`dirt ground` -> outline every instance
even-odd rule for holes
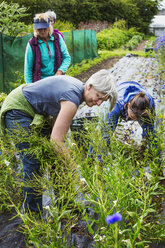
[[[114,58],[110,58],[94,66],[81,74],[75,77],[81,80],[82,82],[86,82],[89,77],[96,72],[102,69],[109,69],[114,66],[121,57],[112,57]],[[139,44],[135,49],[132,50],[136,51],[143,51],[146,43],[148,41],[146,40],[142,40]]]

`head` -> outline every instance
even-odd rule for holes
[[[96,105],[100,106],[102,102],[108,100],[109,98],[110,106],[110,110],[112,110],[116,102],[117,98],[117,93],[115,84],[115,80],[113,76],[108,71],[103,69],[92,75],[87,81],[85,85],[88,94],[86,94],[86,98],[85,100],[87,104],[87,105],[91,106]]]
[[[149,110],[150,106],[150,102],[148,98],[146,97],[145,93],[141,92],[140,92],[132,98],[130,102],[128,104],[128,120],[130,119],[135,121],[138,120],[150,119],[150,112]]]
[[[56,13],[54,11],[48,10],[49,11],[45,12],[48,16],[50,19],[50,24],[53,26],[55,24],[56,20]]]
[[[41,14],[36,14],[34,18],[33,26],[34,28],[34,35],[35,37],[39,37],[41,40],[49,37],[51,36],[53,32],[53,28],[51,24],[50,26],[50,20],[48,16],[44,13],[39,13]]]

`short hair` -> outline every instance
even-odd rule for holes
[[[130,108],[133,113],[138,117],[136,118],[140,118],[149,119],[150,115],[149,111],[150,107],[150,102],[148,98],[146,96],[144,92],[140,92],[132,98],[130,102]]]
[[[102,69],[94,74],[87,80],[86,85],[93,85],[94,88],[101,93],[105,94],[109,99],[110,105],[110,111],[113,109],[116,103],[117,99],[116,82],[115,78],[114,77],[108,70]]]
[[[36,14],[34,18],[34,20],[39,19],[39,22],[41,20],[42,21],[43,20],[47,22],[49,22],[49,16],[48,15],[44,13],[39,13],[41,14]],[[53,29],[52,25],[49,24],[49,28],[48,26],[49,32],[50,37],[53,33]],[[34,35],[36,38],[38,34],[37,33],[37,29],[33,28],[34,30]]]
[[[54,19],[54,22],[56,22],[56,13],[53,11],[49,10],[45,12],[48,16],[49,18]]]

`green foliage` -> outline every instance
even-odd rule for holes
[[[6,210],[10,210],[14,207],[12,203],[11,205],[11,200],[19,205],[22,200],[22,187],[20,187],[21,183],[17,184],[18,179],[18,175],[20,177],[17,172],[18,164],[17,165],[18,162],[15,156],[16,155],[15,148],[1,133],[0,138],[0,212]]]
[[[77,26],[80,22],[87,22],[93,20],[108,21],[109,23],[113,23],[117,20],[122,19],[126,21],[128,28],[132,27],[136,27],[139,31],[144,33],[148,32],[148,27],[154,15],[156,15],[158,10],[158,5],[160,1],[156,0],[116,0],[75,0],[55,0],[57,1],[51,0],[16,0],[15,2],[20,4],[20,6],[28,8],[27,13],[31,14],[22,20],[27,24],[32,23],[33,18],[36,13],[44,12],[50,9],[55,11],[57,15],[57,20],[68,21]],[[7,4],[11,2],[11,0],[6,0]]]
[[[122,47],[125,49],[131,50],[135,48],[143,38],[143,35],[135,35]]]
[[[126,30],[127,26],[126,28],[127,24],[126,26],[126,21],[122,19],[119,20],[113,23],[112,28],[117,28],[122,30]]]
[[[27,9],[23,7],[20,7],[18,3],[11,3],[7,4],[4,0],[0,5],[0,20],[1,18],[0,25],[0,32],[2,32],[8,35],[16,37],[17,36],[22,32],[26,31],[26,25],[22,22],[20,21],[22,17],[28,16],[29,15],[25,13]]]
[[[153,53],[155,40],[156,40],[156,37],[152,36],[153,37],[149,37],[149,38],[146,44],[145,45],[144,50],[147,54],[147,51],[149,53]]]
[[[75,30],[76,29],[75,24],[74,26],[71,22],[67,21],[63,21],[57,20],[57,21],[54,26],[54,28],[58,29],[59,31],[64,32],[64,31],[67,32],[65,31]]]
[[[115,48],[119,48],[120,47],[126,43],[136,34],[139,34],[136,30],[132,28],[128,30],[124,29],[120,29],[115,27],[114,28],[106,29],[103,30],[97,34],[97,37],[98,49],[103,50],[111,50]]]
[[[7,95],[6,94],[2,92],[1,94],[0,92],[0,109]]]
[[[149,37],[147,43],[146,42],[145,48],[153,48],[156,38],[155,36],[151,36],[153,37]]]
[[[23,183],[19,183],[18,178],[22,178],[22,171],[16,172],[15,165],[12,161],[13,155],[11,151],[13,150],[13,145],[6,145],[6,140],[1,140],[2,151],[4,160],[10,161],[10,165],[4,167],[0,174],[0,189],[1,201],[5,207],[14,206],[18,214],[23,220],[22,230],[27,237],[28,245],[34,244],[37,247],[67,247],[67,238],[70,234],[71,228],[77,225],[80,219],[87,222],[88,230],[93,237],[97,247],[115,247],[115,233],[117,230],[118,236],[117,243],[118,247],[143,247],[153,240],[158,242],[165,240],[164,227],[160,222],[160,215],[159,210],[162,199],[162,195],[164,190],[160,183],[160,175],[163,168],[164,159],[162,159],[162,165],[158,166],[157,150],[151,148],[151,154],[146,147],[142,160],[139,148],[133,142],[128,145],[122,143],[118,138],[116,134],[112,135],[110,131],[111,143],[109,148],[106,147],[106,143],[102,138],[102,130],[104,123],[101,119],[99,125],[95,122],[88,122],[84,123],[86,131],[79,134],[83,141],[83,145],[78,146],[77,141],[73,139],[73,133],[66,142],[66,145],[70,151],[74,160],[78,166],[71,171],[69,161],[64,160],[58,155],[54,153],[54,149],[48,140],[40,136],[36,129],[29,137],[21,130],[12,138],[18,142],[28,141],[31,145],[27,152],[35,155],[41,164],[41,170],[44,177],[35,177],[32,181],[23,184],[26,186],[34,187],[40,193],[44,193],[52,199],[52,205],[46,208],[47,214],[47,220],[37,220],[33,214],[21,214],[19,211]],[[105,220],[106,216],[115,212],[118,212],[122,214],[123,219],[116,229],[114,225],[107,226]],[[89,142],[91,142],[95,153],[92,158],[88,157],[83,151],[88,149]],[[160,125],[158,140],[158,144],[163,144],[164,138],[164,125]],[[102,156],[102,165],[97,161],[97,154],[101,152]],[[145,170],[147,163],[150,169],[150,174]],[[57,207],[56,202],[61,203],[61,208]],[[89,209],[93,211],[93,215],[88,214]],[[98,226],[96,231],[93,230],[94,225]],[[52,193],[51,192],[56,192],[56,199]],[[16,193],[17,201],[14,198]]]
[[[35,15],[35,14],[40,13],[42,13],[52,8],[52,4],[53,0],[32,0],[34,1],[30,0],[15,0],[14,2],[18,3],[21,7],[25,7],[27,10],[27,12],[28,16],[22,18],[22,21],[26,23],[27,24],[31,24],[33,23],[33,19]],[[7,3],[9,3],[12,1],[10,0],[6,0]]]
[[[160,79],[165,80],[165,36],[164,34],[156,38],[154,44],[153,43],[153,48],[154,52],[155,52],[159,67],[158,71],[158,75]]]
[[[16,73],[15,71],[15,75],[17,75],[17,79],[16,82],[11,82],[9,83],[13,89],[21,85],[21,84],[25,84],[24,76],[21,72],[17,71]]]
[[[112,51],[106,50],[102,50],[98,51],[99,57],[92,60],[84,60],[80,63],[76,64],[73,66],[72,66],[67,70],[66,75],[75,76],[75,77],[79,75],[83,72],[86,71],[91,68],[91,67],[96,65],[107,59],[116,57],[121,58],[121,57],[126,55],[128,52],[136,55],[139,56],[149,57],[151,55],[142,51],[132,51],[132,52],[127,50],[117,49]]]

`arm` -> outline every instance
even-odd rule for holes
[[[61,109],[54,124],[51,135],[51,141],[55,147],[55,151],[60,153],[64,159],[64,160],[69,161],[73,164],[73,163],[68,150],[67,149],[64,145],[64,143],[65,137],[68,131],[74,116],[77,110],[77,106],[72,102],[66,101],[61,101]]]
[[[25,53],[24,68],[24,74],[25,82],[28,83],[32,83],[33,81],[33,67],[34,59],[32,49],[29,43],[30,42],[28,42]]]
[[[71,58],[69,54],[65,43],[62,37],[59,34],[59,39],[61,51],[62,61],[61,65],[58,69],[58,70],[55,75],[60,75],[66,72],[70,64],[71,60]],[[59,72],[60,71],[63,73],[59,74]]]

